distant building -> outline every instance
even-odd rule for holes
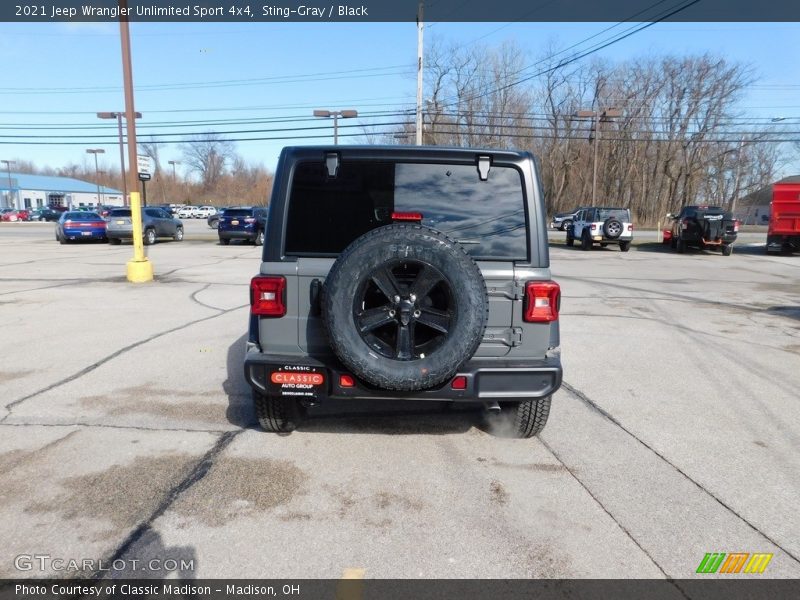
[[[64,206],[71,209],[81,207],[91,208],[99,205],[124,206],[122,191],[100,186],[99,197],[97,184],[67,177],[36,175],[10,172],[10,182],[8,172],[0,172],[0,202],[2,206],[20,209],[48,206]]]
[[[773,183],[741,198],[737,202],[737,207],[734,216],[744,224],[751,225],[767,225],[769,221],[770,211],[770,204],[772,200]],[[784,178],[774,183],[800,183],[800,175],[797,175]]]

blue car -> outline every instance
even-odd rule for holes
[[[228,245],[230,241],[235,239],[247,241],[256,245],[263,245],[264,241],[267,212],[267,207],[231,207],[224,210],[219,219],[218,232],[219,240],[222,245]]]
[[[64,213],[57,222],[56,229],[56,240],[63,244],[79,240],[96,240],[107,241],[106,221],[98,214],[94,212],[80,211],[70,211]]]

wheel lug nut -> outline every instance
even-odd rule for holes
[[[394,317],[396,313],[395,310],[390,310],[388,313],[389,317]]]
[[[419,310],[415,310],[413,314],[414,317],[417,318],[421,315],[421,311]]]
[[[410,296],[410,300],[411,302],[415,302],[416,300],[416,296],[415,294],[411,294]]]
[[[401,299],[399,295],[395,295],[397,296],[394,296],[394,301],[395,303],[399,303]]]

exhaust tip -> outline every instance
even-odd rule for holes
[[[491,402],[485,402],[484,405],[487,412],[494,414],[498,414],[501,412],[501,408],[497,401],[493,401]]]

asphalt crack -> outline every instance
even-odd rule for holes
[[[221,435],[212,448],[205,453],[180,482],[170,489],[160,503],[150,515],[130,532],[109,558],[101,563],[112,564],[124,556],[151,528],[152,524],[170,508],[178,498],[182,494],[205,477],[212,467],[217,456],[224,451],[243,430],[225,432]],[[95,581],[105,576],[106,572],[97,570],[88,578]]]
[[[552,447],[540,437],[539,440],[542,444],[563,467],[569,474],[586,492],[594,501],[632,542],[639,548],[656,567],[667,580],[670,577],[662,567],[650,553],[633,535],[614,515],[564,461]],[[686,599],[687,597],[683,591],[678,588]]]
[[[569,391],[572,395],[605,418],[635,440],[710,497],[725,509],[744,523],[752,530],[761,536],[783,552],[800,565],[800,559],[784,547],[776,540],[761,530],[733,508],[674,463],[626,427],[618,420],[578,389],[563,380],[562,387]]]
[[[192,326],[218,317],[231,312],[241,309],[249,305],[242,305],[228,309],[219,309],[217,314],[194,320],[184,324],[158,333],[128,345],[110,354],[96,362],[73,374],[56,382],[11,402],[5,405],[5,409],[9,412],[0,420],[0,423],[4,422],[11,414],[12,409],[23,402],[76,380],[88,374],[110,361],[138,347],[167,335],[177,332]]]

